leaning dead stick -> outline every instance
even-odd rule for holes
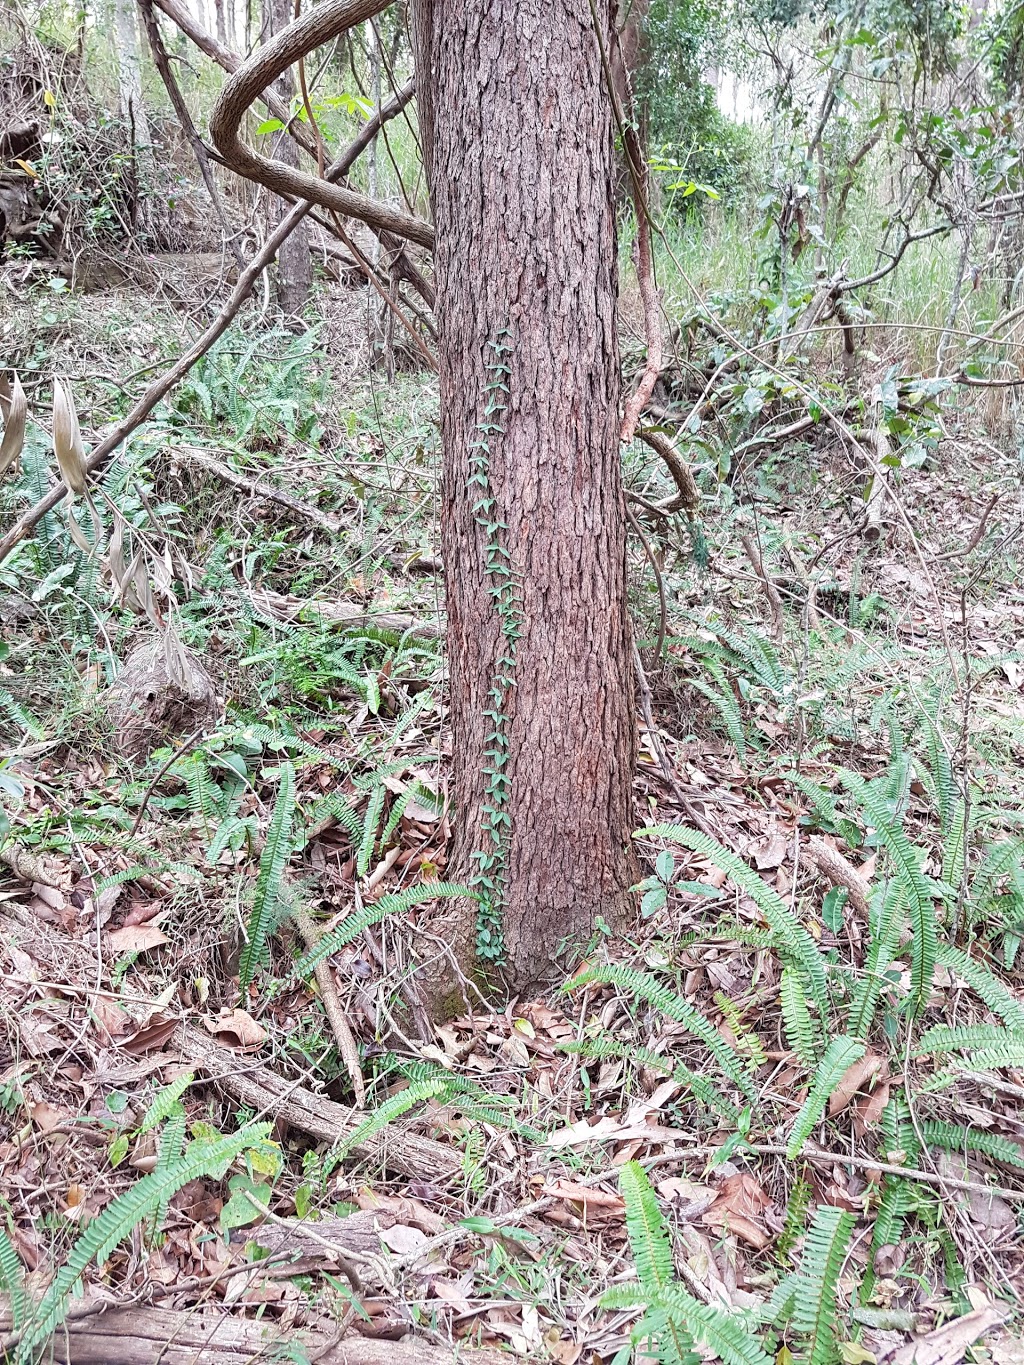
[[[261,274],[273,260],[281,245],[313,207],[307,200],[293,206],[240,276],[232,293],[213,322],[171,368],[155,379],[132,410],[98,444],[86,461],[86,472],[90,475],[101,469],[111,455],[146,419],[157,405],[187,374],[229,327]],[[411,82],[368,122],[356,140],[325,172],[329,180],[338,179],[346,174],[378,131],[382,123],[396,116],[413,95],[413,86]],[[62,481],[20,517],[0,541],[0,564],[6,559],[21,541],[29,536],[41,518],[61,502],[68,492]]]

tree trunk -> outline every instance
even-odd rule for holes
[[[279,249],[276,293],[278,305],[285,314],[294,315],[299,313],[307,301],[312,279],[312,269],[309,245],[309,225],[305,220],[286,240]],[[291,22],[294,16],[292,0],[264,0],[264,42],[268,40]],[[283,130],[277,134],[273,156],[284,164],[295,167],[299,166],[299,151],[293,139]],[[275,83],[276,93],[289,105],[297,90],[292,74],[288,72]],[[290,205],[274,196],[272,200],[272,229],[290,212]]]
[[[420,115],[435,220],[443,457],[442,519],[449,629],[450,706],[454,737],[455,867],[481,890],[495,882],[508,976],[519,985],[546,974],[561,949],[582,949],[601,917],[613,926],[624,922],[636,868],[630,844],[635,735],[631,633],[625,591],[625,526],[618,437],[619,361],[615,323],[616,275],[611,112],[589,0],[420,0],[415,21]],[[513,594],[501,590],[505,555],[518,586]],[[498,955],[485,937],[482,957]]]
[[[151,138],[142,90],[139,33],[134,0],[114,0],[114,8],[120,113],[129,123],[133,131],[136,156],[142,148],[144,157],[148,157]]]

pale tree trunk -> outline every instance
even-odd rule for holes
[[[139,33],[134,0],[114,0],[114,14],[118,72],[120,113],[129,123],[133,131],[136,152],[144,148],[144,156],[148,157],[151,138],[142,90]]]
[[[282,245],[278,254],[277,303],[285,314],[298,314],[307,301],[312,279],[308,223],[304,220]],[[264,42],[292,22],[294,12],[291,0],[264,0]],[[273,153],[276,159],[288,165],[299,166],[299,151],[295,142],[285,131],[278,133]],[[276,92],[287,104],[295,97],[296,85],[291,73],[287,73],[276,82]],[[272,201],[273,227],[289,212],[291,206],[275,197]]]
[[[601,918],[614,927],[625,922],[636,867],[630,845],[635,737],[631,632],[626,603],[624,506],[618,439],[619,361],[615,322],[616,282],[612,124],[589,0],[419,0],[416,17],[417,73],[422,130],[435,220],[443,455],[442,526],[449,627],[450,706],[454,737],[455,872],[471,878],[492,837],[488,805],[508,816],[503,921],[507,971],[517,984],[548,974],[560,950],[581,950]],[[486,544],[498,537],[519,582],[512,683],[500,700],[507,728],[507,789],[487,798],[495,770],[489,694],[509,652],[486,566]],[[484,421],[498,342],[508,346],[503,411]],[[475,511],[482,489],[472,483],[482,438],[489,441],[490,512]],[[490,533],[480,527],[481,515],[501,526]],[[481,433],[480,423],[504,429]]]

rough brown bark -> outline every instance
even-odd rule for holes
[[[327,1325],[307,1330],[283,1330],[268,1319],[258,1321],[232,1316],[217,1305],[207,1309],[109,1308],[106,1312],[72,1318],[65,1330],[59,1331],[47,1349],[46,1359],[62,1365],[197,1365],[243,1365],[290,1358],[281,1353],[290,1342],[305,1347],[308,1358],[324,1365],[451,1365],[456,1359],[468,1365],[500,1365],[509,1358],[499,1351],[467,1348],[457,1355],[453,1350],[408,1337],[400,1341],[366,1339],[357,1334],[335,1342]],[[0,1333],[9,1325],[0,1314]]]
[[[562,946],[583,946],[599,919],[622,923],[635,870],[630,844],[635,731],[631,642],[625,590],[625,521],[618,442],[619,360],[615,324],[616,285],[612,123],[598,40],[588,0],[419,0],[416,25],[418,88],[435,223],[443,449],[443,533],[449,625],[450,692],[455,754],[456,865],[466,875],[487,838],[484,822],[488,692],[503,642],[485,571],[485,539],[473,512],[479,490],[470,485],[471,449],[483,417],[493,342],[508,328],[511,365],[502,434],[492,434],[490,468],[494,510],[520,585],[523,633],[517,648],[514,685],[508,695],[510,829],[504,926],[509,976],[519,984],[545,974]]]
[[[284,313],[291,315],[300,313],[307,300],[312,280],[312,272],[308,221],[304,221],[285,239],[278,251],[278,267],[276,287],[277,302]],[[265,42],[289,25],[294,15],[291,0],[264,0],[264,23],[263,38]],[[277,136],[274,155],[286,165],[297,168],[299,164],[299,148],[283,129]],[[288,106],[297,91],[291,71],[286,71],[275,83],[275,92]],[[272,201],[272,229],[289,213],[289,205],[275,197]]]

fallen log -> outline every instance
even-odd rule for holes
[[[206,1077],[228,1095],[260,1113],[279,1119],[318,1141],[334,1144],[349,1138],[362,1119],[358,1112],[280,1076],[249,1054],[244,1055],[222,1045],[206,1031],[180,1021],[166,1045],[168,1062],[179,1060]],[[6,946],[19,946],[46,972],[50,981],[97,982],[97,962],[89,944],[62,934],[54,925],[35,922],[30,913],[12,902],[0,917],[0,963]],[[462,1156],[458,1149],[394,1124],[351,1148],[353,1157],[373,1161],[390,1170],[440,1183],[457,1178],[462,1168]],[[83,986],[87,996],[114,994]],[[7,983],[17,982],[18,974],[8,972]]]
[[[172,1046],[184,1063],[202,1072],[232,1098],[261,1113],[276,1117],[316,1140],[337,1143],[349,1137],[361,1120],[358,1112],[281,1077],[269,1069],[220,1045],[209,1033],[182,1022],[173,1036]],[[458,1176],[462,1169],[462,1152],[433,1139],[392,1125],[351,1149],[353,1156],[378,1162],[392,1170],[442,1183]]]
[[[322,1365],[451,1365],[460,1360],[466,1365],[507,1365],[508,1357],[497,1350],[438,1346],[408,1337],[398,1341],[369,1339],[355,1334],[338,1342],[326,1329],[281,1329],[268,1319],[256,1320],[233,1316],[219,1306],[186,1310],[155,1308],[113,1308],[71,1317],[50,1343],[45,1359],[59,1365],[197,1365],[251,1365],[255,1362],[303,1358],[294,1354],[284,1355],[286,1346],[300,1346],[306,1359]],[[10,1327],[10,1319],[0,1316],[0,1331]]]

